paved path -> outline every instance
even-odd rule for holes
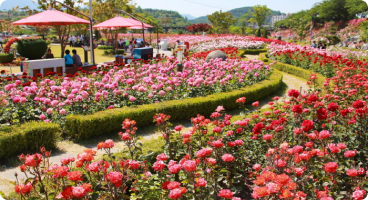
[[[60,164],[60,159],[66,157],[75,157],[85,149],[88,148],[92,148],[96,151],[96,145],[101,141],[111,138],[115,141],[115,146],[112,150],[113,153],[119,151],[125,147],[124,143],[120,141],[117,132],[116,134],[103,137],[96,139],[86,141],[82,143],[75,143],[71,141],[64,141],[58,142],[57,147],[58,149],[56,153],[52,153],[52,155],[50,158],[51,163],[55,163]],[[14,186],[9,183],[9,181],[15,181],[14,173],[17,173],[19,179],[25,178],[24,174],[20,171],[18,167],[14,167],[10,168],[4,168],[4,170],[0,171],[0,190],[6,194],[12,191]],[[309,88],[305,80],[289,74],[283,72],[283,81],[287,87],[285,91],[292,89],[298,89],[298,90],[302,87],[303,92]],[[160,133],[154,131],[154,129],[142,130],[138,129],[138,133],[142,136],[142,142],[152,139],[158,138],[160,135]],[[184,125],[183,131],[186,131],[190,129],[192,124],[188,121],[180,124]],[[265,99],[260,101],[261,108],[267,107],[269,99]],[[279,102],[287,98],[287,93],[278,94],[280,98]],[[253,54],[252,56],[246,55],[248,59],[254,59],[256,58]],[[100,156],[104,154],[104,151],[98,151],[97,156]],[[231,113],[234,115],[239,115],[239,113]]]

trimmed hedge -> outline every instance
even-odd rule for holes
[[[269,60],[266,55],[268,54],[266,53],[261,53],[260,52],[259,57],[258,59],[264,62],[269,62]]]
[[[100,45],[96,47],[98,48],[96,49],[113,49],[113,46]]]
[[[313,72],[309,70],[303,69],[299,67],[285,63],[277,62],[277,64],[273,64],[273,66],[272,67],[284,72],[300,77],[304,79],[309,80],[311,74],[316,74],[317,78],[316,82],[321,86],[323,85],[327,78],[324,76],[315,72]],[[263,62],[267,62],[264,60],[267,59],[265,53],[262,54],[261,53],[259,59],[265,61]]]
[[[59,125],[54,123],[36,122],[33,121],[25,123],[19,126],[13,126],[4,129],[0,131],[0,159],[22,153],[25,151],[31,151],[38,150],[42,147],[44,147],[48,150],[56,148],[56,142],[61,130]]]
[[[242,49],[238,50],[240,54],[240,57],[243,57],[245,54],[258,55],[258,54],[267,52],[267,49]]]
[[[199,114],[209,116],[216,109],[218,105],[223,105],[228,110],[233,109],[239,106],[234,102],[239,98],[243,96],[247,98],[247,102],[253,102],[263,98],[275,92],[280,88],[282,81],[282,75],[279,71],[275,70],[274,71],[268,80],[236,90],[229,92],[215,94],[204,97],[200,97],[188,99],[176,100],[168,101],[145,105],[140,105],[136,107],[129,107],[119,108],[97,112],[90,115],[69,115],[66,119],[65,129],[67,134],[76,140],[80,140],[121,130],[122,123],[126,118],[133,119],[137,122],[138,126],[152,125],[153,117],[156,113],[163,113],[171,115],[171,121],[182,120],[187,120]]]

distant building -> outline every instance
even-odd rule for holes
[[[283,20],[287,18],[290,14],[286,14],[288,15],[276,15],[271,17],[271,23],[273,27],[275,22]]]

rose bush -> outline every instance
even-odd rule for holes
[[[64,77],[56,75],[48,75],[44,77],[28,77],[26,73],[13,83],[7,77],[0,83],[1,89],[0,94],[3,98],[3,102],[6,106],[0,108],[0,122],[14,124],[32,120],[55,121],[62,124],[67,114],[87,114],[102,110],[118,107],[140,105],[170,100],[204,96],[215,93],[229,91],[259,82],[267,78],[271,73],[269,66],[260,61],[242,61],[236,58],[223,61],[218,59],[206,64],[203,58],[189,58],[183,60],[183,73],[175,70],[178,61],[172,56],[171,58],[161,58],[148,62],[136,61],[128,67],[118,66],[105,66],[100,71],[95,70],[91,73],[82,72],[72,76]]]
[[[316,85],[316,75],[312,73],[308,82],[311,89],[304,93],[294,89],[288,91],[288,99],[279,103],[279,97],[274,97],[267,109],[259,109],[259,101],[251,102],[255,111],[245,116],[235,117],[225,113],[225,107],[219,106],[208,118],[199,115],[191,119],[192,127],[187,131],[182,131],[182,126],[171,127],[170,116],[160,113],[153,118],[166,143],[159,152],[142,153],[142,146],[137,140],[136,122],[127,118],[122,124],[124,132],[119,133],[128,148],[122,151],[122,156],[113,155],[110,150],[114,145],[113,141],[107,140],[98,144],[97,149],[105,151],[106,155],[99,159],[94,157],[95,151],[88,149],[74,158],[65,158],[61,160],[62,165],[48,163],[49,152],[42,149],[40,154],[20,156],[22,163],[21,170],[25,172],[29,178],[24,181],[17,181],[15,188],[17,195],[15,199],[27,199],[32,198],[51,199],[55,197],[61,199],[90,199],[107,197],[111,199],[227,199],[280,199],[293,200],[316,199],[320,200],[343,199],[361,200],[365,198],[368,187],[368,145],[367,122],[368,106],[365,101],[368,97],[367,61],[363,60],[345,58],[341,55],[329,55],[310,52],[303,57],[301,52],[306,49],[291,51],[286,46],[284,50],[272,54],[273,58],[284,58],[299,55],[301,60],[324,59],[319,68],[306,65],[301,65],[311,70],[329,73],[329,77],[323,85]],[[246,103],[246,98],[240,98],[235,102],[242,106]],[[320,68],[331,66],[332,72]]]

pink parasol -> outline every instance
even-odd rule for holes
[[[22,19],[14,22],[11,24],[16,25],[28,25],[32,26],[49,25],[61,25],[82,24],[89,24],[90,22],[88,21],[72,15],[56,10],[47,10],[42,12]]]
[[[142,26],[131,26],[133,27],[129,27],[129,29],[142,29]],[[144,28],[144,29],[148,29],[146,25]]]
[[[93,28],[106,29],[118,27],[131,27],[137,25],[130,19],[118,16],[116,17],[115,17],[100,23],[94,26],[93,27]]]

